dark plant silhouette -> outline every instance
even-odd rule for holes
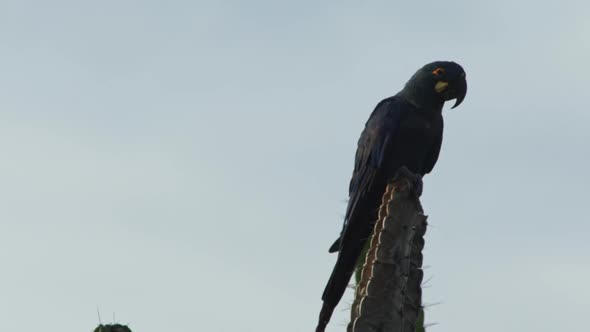
[[[119,324],[110,324],[104,325],[100,324],[99,326],[94,329],[94,332],[132,332],[130,328],[128,326]]]

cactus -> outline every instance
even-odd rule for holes
[[[348,332],[401,331],[424,332],[424,312],[421,304],[422,260],[423,239],[426,229],[426,220],[415,189],[411,181],[401,176],[388,186],[384,195],[374,230],[366,245],[357,265],[356,274],[357,285]]]
[[[94,329],[94,332],[132,332],[130,328],[128,326],[119,324],[112,324],[104,325],[100,324],[99,326]]]

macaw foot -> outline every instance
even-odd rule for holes
[[[403,166],[397,170],[395,177],[394,175],[394,181],[401,177],[405,178],[409,181],[411,186],[418,197],[420,197],[422,193],[423,189],[423,185],[422,176],[418,174],[416,174],[410,171],[407,167]]]

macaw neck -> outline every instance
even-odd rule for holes
[[[415,87],[408,83],[405,88],[397,94],[399,96],[415,107],[417,111],[429,113],[441,114],[443,106],[445,101],[438,95],[433,91],[431,92],[423,88]]]

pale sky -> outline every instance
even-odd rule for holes
[[[336,258],[326,251],[340,231],[357,139],[371,110],[381,99],[395,94],[418,68],[433,60],[454,60],[465,67],[470,88],[464,104],[454,110],[445,109],[445,133],[441,157],[432,174],[426,176],[422,202],[430,222],[426,240],[424,302],[432,304],[425,314],[431,332],[552,332],[584,329],[590,310],[590,224],[586,218],[590,167],[588,89],[590,73],[590,4],[586,1],[466,1],[410,2],[358,0],[352,1],[46,1],[0,1],[0,261],[0,320],[4,331],[91,331],[98,323],[97,306],[105,323],[115,317],[137,332],[178,331],[242,332],[313,331],[321,304],[320,297]],[[349,291],[334,315],[328,332],[344,331],[353,292]]]

